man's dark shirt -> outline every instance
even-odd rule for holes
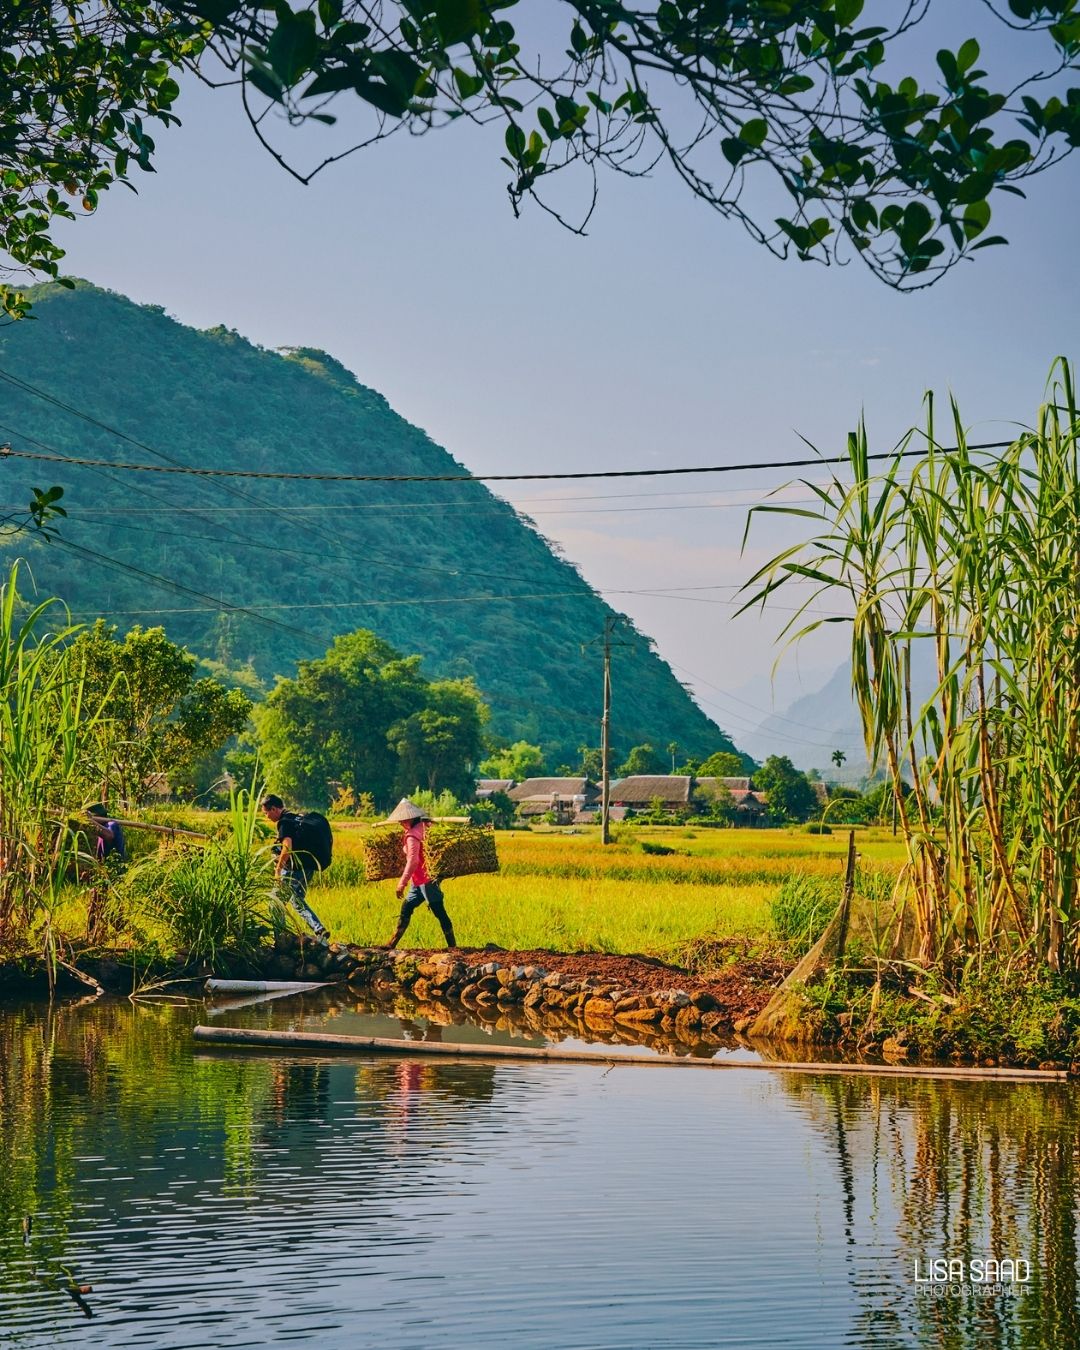
[[[289,866],[294,860],[296,866],[301,869],[308,880],[318,871],[317,861],[310,853],[299,850],[298,846],[302,830],[300,814],[284,810],[277,822],[277,837],[279,844],[287,838],[292,840],[292,849]]]

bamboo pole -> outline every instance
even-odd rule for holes
[[[326,987],[329,982],[270,981],[221,979],[212,977],[206,980],[205,989],[208,993],[245,993],[301,992]]]
[[[473,1044],[413,1041],[323,1033],[199,1026],[192,1031],[195,1041],[217,1045],[350,1054],[396,1054],[409,1058],[417,1056],[601,1064],[611,1066],[768,1070],[821,1074],[927,1078],[964,1081],[1061,1082],[1069,1078],[1066,1070],[872,1064],[685,1058],[655,1054],[613,1054],[603,1051]]]

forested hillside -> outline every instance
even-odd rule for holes
[[[69,515],[59,543],[6,543],[3,554],[29,558],[39,592],[61,594],[80,620],[103,616],[120,625],[162,623],[173,638],[234,669],[250,665],[264,681],[294,673],[297,658],[321,655],[335,635],[365,626],[403,650],[423,653],[429,676],[472,676],[491,705],[494,734],[541,743],[552,762],[575,760],[578,745],[597,743],[601,680],[599,651],[581,647],[600,633],[610,609],[515,510],[478,483],[281,483],[83,468],[9,459],[0,463],[3,502],[21,505],[31,485],[64,484]],[[463,467],[329,356],[302,348],[283,354],[260,349],[227,328],[195,331],[150,308],[81,282],[74,291],[42,286],[34,294],[34,319],[0,329],[0,436],[17,448],[108,460],[312,473],[455,474]],[[703,756],[732,744],[693,702],[645,637],[627,626],[614,658],[613,744],[620,755],[636,743],[676,741],[687,755]],[[52,402],[25,388],[19,380],[48,392]]]

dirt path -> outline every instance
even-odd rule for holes
[[[737,943],[726,949],[719,943],[708,969],[700,974],[645,956],[602,953],[560,953],[545,949],[507,950],[494,947],[455,949],[455,955],[472,965],[489,960],[503,966],[535,966],[592,984],[607,984],[629,992],[645,994],[677,989],[691,995],[701,992],[708,993],[717,1001],[729,1021],[755,1015],[765,1006],[773,990],[791,970],[791,963],[777,954],[749,954]],[[437,957],[444,949],[409,949],[408,954],[419,959]]]

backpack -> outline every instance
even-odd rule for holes
[[[331,865],[333,845],[331,826],[325,816],[317,812],[307,812],[298,816],[297,837],[293,840],[295,851],[308,855],[315,860],[320,870],[325,870]]]

